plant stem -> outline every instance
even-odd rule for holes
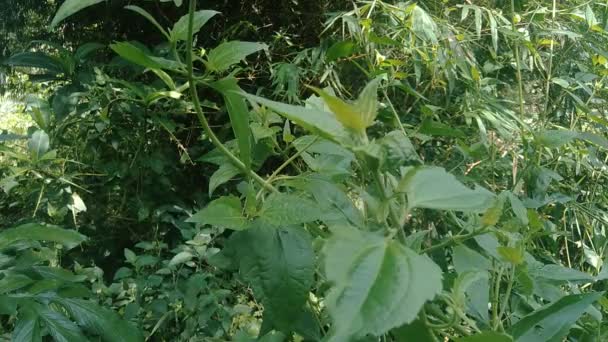
[[[486,228],[482,228],[482,229],[468,233],[469,234],[458,235],[454,236],[443,241],[436,245],[427,248],[422,250],[421,253],[427,253],[450,246],[455,245],[462,242],[475,237],[475,236],[482,235],[490,231]]]
[[[194,14],[196,6],[196,0],[190,0],[189,7],[189,15],[188,32],[186,58],[188,79],[190,86],[190,91],[195,111],[198,118],[205,132],[215,146],[239,169],[257,182],[263,187],[272,192],[278,192],[278,190],[268,183],[260,176],[249,168],[225,146],[213,132],[202,110],[194,76],[194,71],[192,51],[193,47],[193,32]]]
[[[514,56],[517,70],[516,71],[517,79],[518,83],[519,101],[520,120],[521,120],[523,124],[524,114],[525,110],[524,105],[525,102],[524,97],[523,83],[522,78],[520,57],[519,44],[518,40],[514,44]],[[515,1],[511,0],[511,11],[512,17],[511,19],[512,29],[514,33],[518,31],[514,20],[515,16]],[[523,127],[522,132],[523,134]]]
[[[271,185],[271,184],[276,178],[280,172],[299,157],[318,140],[318,137],[315,137],[310,143],[305,146],[300,150],[289,158],[281,165],[266,179],[265,183],[269,186]],[[260,189],[260,190],[255,197],[259,199],[263,191],[262,190],[264,189]]]

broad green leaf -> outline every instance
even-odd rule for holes
[[[554,302],[539,309],[524,317],[512,326],[508,331],[514,338],[515,342],[535,342],[539,341],[556,342],[562,341],[567,334],[573,324],[585,313],[592,304],[602,297],[602,293],[598,292],[579,294],[566,296]]]
[[[49,333],[56,342],[89,341],[83,334],[79,327],[62,314],[56,311],[50,309],[46,306],[36,304],[33,309],[37,313],[40,320],[46,327]]]
[[[37,130],[28,141],[28,149],[31,156],[33,160],[37,160],[41,158],[49,149],[50,145],[49,138],[48,134],[41,130]]]
[[[264,203],[259,215],[262,221],[276,226],[293,225],[297,225],[318,220],[321,215],[321,210],[314,202],[307,198],[293,194],[278,193],[270,195]]]
[[[63,307],[77,324],[88,332],[101,336],[105,342],[143,342],[144,339],[141,333],[133,326],[114,312],[89,301],[80,299],[64,298],[54,297],[53,301]]]
[[[419,37],[431,42],[431,43],[436,44],[438,43],[437,34],[438,31],[437,26],[431,17],[424,9],[417,5],[412,5],[414,6],[411,13],[411,27],[414,33]]]
[[[536,138],[537,143],[549,148],[558,148],[571,142],[576,139],[585,140],[602,147],[608,149],[608,139],[596,134],[589,132],[580,132],[568,130],[544,130]]]
[[[359,96],[356,102],[352,103],[348,103],[322,89],[311,87],[323,100],[328,107],[334,114],[338,121],[343,125],[358,132],[365,131],[365,129],[372,125],[377,114],[377,91],[381,78],[376,78],[367,84]]]
[[[155,69],[165,69],[174,70],[183,67],[183,64],[175,61],[159,57],[151,56],[136,46],[128,42],[118,42],[109,46],[114,51],[121,57],[128,61],[146,68]]]
[[[0,281],[0,294],[4,294],[9,293],[22,288],[34,282],[34,280],[27,276],[22,274],[14,273],[16,274],[6,274]]]
[[[77,61],[81,61],[85,59],[92,53],[100,49],[102,49],[106,47],[107,46],[99,43],[91,42],[90,42],[82,45],[78,47],[74,53],[74,59]]]
[[[189,15],[184,15],[174,24],[173,28],[170,33],[170,41],[175,42],[182,40],[187,40],[188,36]],[[193,33],[196,34],[207,23],[209,19],[220,13],[212,10],[202,10],[194,12]]]
[[[26,109],[30,114],[34,122],[38,125],[40,129],[44,130],[48,127],[51,115],[51,108],[48,101],[37,96],[32,95],[28,95],[25,99],[26,103]]]
[[[437,342],[437,340],[434,336],[432,330],[421,319],[417,319],[414,321],[392,330],[391,333],[394,337],[396,342]]]
[[[59,8],[52,21],[50,27],[51,29],[55,27],[58,23],[62,21],[68,17],[90,6],[100,3],[105,0],[65,0]]]
[[[408,208],[422,208],[446,210],[469,211],[483,211],[490,207],[494,201],[495,195],[483,188],[479,187],[472,190],[465,186],[456,179],[456,177],[446,172],[443,168],[435,167],[420,167],[409,171],[399,184],[398,191],[407,193]]]
[[[466,337],[456,339],[456,342],[513,342],[513,340],[510,336],[496,332],[488,331],[489,332],[484,332],[474,335]]]
[[[134,5],[129,5],[124,7],[124,8],[135,12],[139,14],[145,18],[150,22],[169,40],[171,40],[170,36],[167,32],[156,20],[153,16],[144,9],[138,6]]]
[[[334,230],[333,235],[324,248],[325,276],[333,285],[326,298],[328,311],[334,323],[331,341],[345,341],[370,335],[379,336],[392,329],[414,321],[425,302],[434,298],[442,289],[442,274],[440,268],[426,256],[419,255],[398,243],[376,234],[347,228]]]
[[[478,319],[483,322],[489,322],[488,304],[490,300],[489,270],[491,269],[491,262],[485,257],[473,250],[463,245],[459,245],[454,248],[452,256],[454,267],[458,274],[461,275],[468,273],[480,274],[480,276],[469,284],[465,291],[467,307],[467,312]]]
[[[15,243],[22,240],[43,241],[48,241],[62,244],[65,249],[71,249],[77,246],[86,240],[86,237],[75,231],[63,229],[56,226],[46,226],[31,223],[33,224],[26,224],[13,228],[5,229],[0,232],[0,249],[6,248]]]
[[[31,307],[32,306],[25,304],[27,305],[22,306],[19,312],[15,326],[12,335],[12,341],[37,342],[42,342],[42,333],[41,329],[40,322],[38,315]]]
[[[388,133],[378,141],[379,145],[383,148],[384,156],[382,162],[382,168],[387,171],[392,171],[397,170],[402,166],[410,164],[420,165],[422,162],[409,138],[400,130],[396,130]]]
[[[443,123],[426,118],[423,121],[420,127],[419,132],[423,134],[434,136],[443,136],[450,137],[463,138],[467,136],[463,131],[459,129]]]
[[[326,54],[326,58],[328,62],[336,61],[338,59],[351,56],[354,52],[356,47],[356,42],[349,40],[345,41],[340,41],[335,43],[327,50]]]
[[[187,251],[184,251],[177,254],[170,260],[169,265],[170,267],[174,267],[190,261],[194,256],[193,254]]]
[[[66,86],[62,87],[55,92],[52,98],[52,104],[53,112],[57,121],[61,121],[68,115],[76,110],[78,105],[81,94],[80,90],[77,86],[71,85]]]
[[[214,172],[211,176],[209,182],[209,196],[211,196],[217,187],[229,181],[241,173],[240,169],[228,162],[219,167],[219,169]]]
[[[244,229],[247,221],[243,214],[243,210],[239,198],[232,196],[226,196],[215,200],[210,203],[206,207],[195,214],[186,221],[189,222],[204,224],[236,230],[240,230]]]
[[[22,67],[44,69],[54,74],[58,74],[65,73],[64,65],[55,57],[50,56],[42,52],[22,52],[24,53],[19,53],[12,56],[5,61],[4,64],[14,67]]]
[[[574,269],[555,264],[548,264],[536,269],[530,271],[531,275],[542,278],[556,281],[567,282],[593,282],[595,279],[595,277],[587,273]]]
[[[273,101],[250,94],[244,93],[242,94],[251,101],[267,107],[280,114],[308,130],[321,136],[329,140],[337,142],[345,142],[350,140],[349,135],[342,124],[337,120],[333,114],[319,110],[311,109],[300,106],[291,105]]]
[[[231,41],[221,44],[209,52],[207,62],[208,69],[215,72],[220,72],[225,71],[233,65],[238,63],[251,54],[268,48],[267,44],[253,42]]]
[[[231,123],[239,148],[239,155],[241,160],[249,170],[251,167],[251,133],[249,123],[249,112],[247,104],[243,98],[239,93],[242,93],[242,89],[238,85],[237,80],[233,77],[228,77],[214,83],[212,86],[222,94],[224,99]]]
[[[241,232],[237,232],[231,240],[231,247],[237,250],[240,271],[247,280],[251,283],[257,298],[261,300],[264,306],[264,315],[271,320],[273,325],[281,330],[290,331],[303,313],[303,308],[314,280],[314,253],[311,239],[308,233],[301,227],[275,228],[257,221],[251,228]]]

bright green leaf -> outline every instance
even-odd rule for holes
[[[71,249],[77,246],[86,240],[86,237],[73,230],[68,230],[53,226],[47,226],[31,223],[33,224],[26,224],[13,228],[5,229],[0,232],[0,249],[8,247],[18,241],[26,240],[37,241],[48,241],[62,244],[65,249]]]
[[[334,323],[331,341],[342,341],[369,335],[379,336],[392,329],[414,321],[425,302],[434,298],[442,289],[441,279],[442,275],[440,268],[426,256],[419,255],[398,243],[373,233],[367,233],[354,229],[335,230],[332,237],[324,246],[325,276],[333,285],[326,298],[326,305]]]

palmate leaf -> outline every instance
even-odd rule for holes
[[[52,301],[62,306],[79,326],[89,332],[101,336],[105,342],[138,342],[145,340],[138,330],[120,317],[113,311],[103,308],[96,304],[87,300],[55,297]]]
[[[269,319],[272,326],[287,332],[291,331],[304,312],[304,307],[314,280],[314,253],[311,238],[305,230],[299,227],[276,228],[258,221],[245,231],[235,233],[230,239],[229,248],[236,251],[240,270],[246,280],[253,286],[255,297],[262,300],[265,317]]]
[[[422,208],[448,210],[469,211],[484,211],[492,205],[495,195],[483,188],[479,187],[474,189],[470,189],[458,181],[455,176],[451,175],[442,168],[436,167],[422,167],[411,169],[403,178],[398,187],[398,192],[405,192],[407,196],[409,208]]]
[[[425,302],[431,299],[442,290],[441,269],[426,256],[421,256],[397,243],[379,235],[350,228],[334,229],[334,234],[324,247],[325,271],[326,277],[333,285],[325,301],[334,324],[331,341],[342,341],[369,335],[379,336],[392,329],[414,321]]]

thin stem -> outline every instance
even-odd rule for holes
[[[382,175],[379,169],[377,169],[372,173],[374,181],[375,181],[384,201],[386,202],[389,208],[390,217],[393,228],[394,226],[398,231],[399,237],[401,242],[405,242],[405,237],[406,239],[405,233],[400,225],[400,219],[398,213],[394,210],[390,204],[390,197],[389,197],[386,189],[382,180]]]
[[[511,266],[511,271],[509,276],[509,280],[507,286],[502,305],[498,318],[498,323],[502,322],[502,319],[504,316],[509,303],[509,298],[511,294],[513,286],[515,279],[515,266]],[[498,324],[500,325],[498,326],[502,328],[502,324]]]
[[[545,105],[543,117],[541,117],[541,124],[543,124],[543,119],[548,115],[550,98],[550,87],[552,79],[553,65],[554,42],[554,38],[553,33],[551,34],[550,51],[548,66],[547,77],[545,89]],[[551,24],[552,30],[555,26],[556,10],[556,0],[553,0],[552,5],[552,19]]]
[[[316,136],[312,141],[301,149],[296,153],[289,158],[281,165],[266,179],[265,183],[269,186],[276,178],[280,172],[293,162],[299,157],[319,139]],[[259,198],[263,192],[263,189],[260,189],[256,196],[259,200]]]
[[[457,235],[447,239],[438,244],[432,246],[425,249],[423,249],[421,253],[427,253],[435,251],[439,249],[442,249],[449,246],[452,246],[467,240],[486,233],[490,230],[486,228],[482,228],[482,229],[466,234],[461,235]]]
[[[495,285],[493,290],[492,313],[492,326],[494,331],[498,327],[500,320],[498,313],[498,309],[500,293],[500,285],[502,277],[504,271],[503,267],[499,266],[499,270],[495,280]]]
[[[524,114],[525,110],[524,105],[525,102],[524,97],[523,83],[522,78],[520,57],[519,44],[517,40],[514,44],[514,56],[516,64],[517,79],[518,83],[519,101],[520,120],[523,122],[524,118]],[[517,28],[514,20],[515,16],[515,1],[511,0],[511,12],[512,16],[511,20],[513,33],[517,31]],[[522,132],[523,134],[523,127]]]
[[[194,76],[194,71],[192,51],[193,47],[193,32],[194,14],[196,6],[196,0],[190,0],[189,7],[189,16],[188,33],[186,57],[188,82],[189,81],[192,100],[196,114],[205,132],[212,142],[223,154],[227,156],[232,163],[243,172],[269,191],[277,192],[279,191],[270,184],[267,184],[263,178],[249,168],[225,146],[213,132],[202,110],[202,107],[198,95],[196,83]]]

